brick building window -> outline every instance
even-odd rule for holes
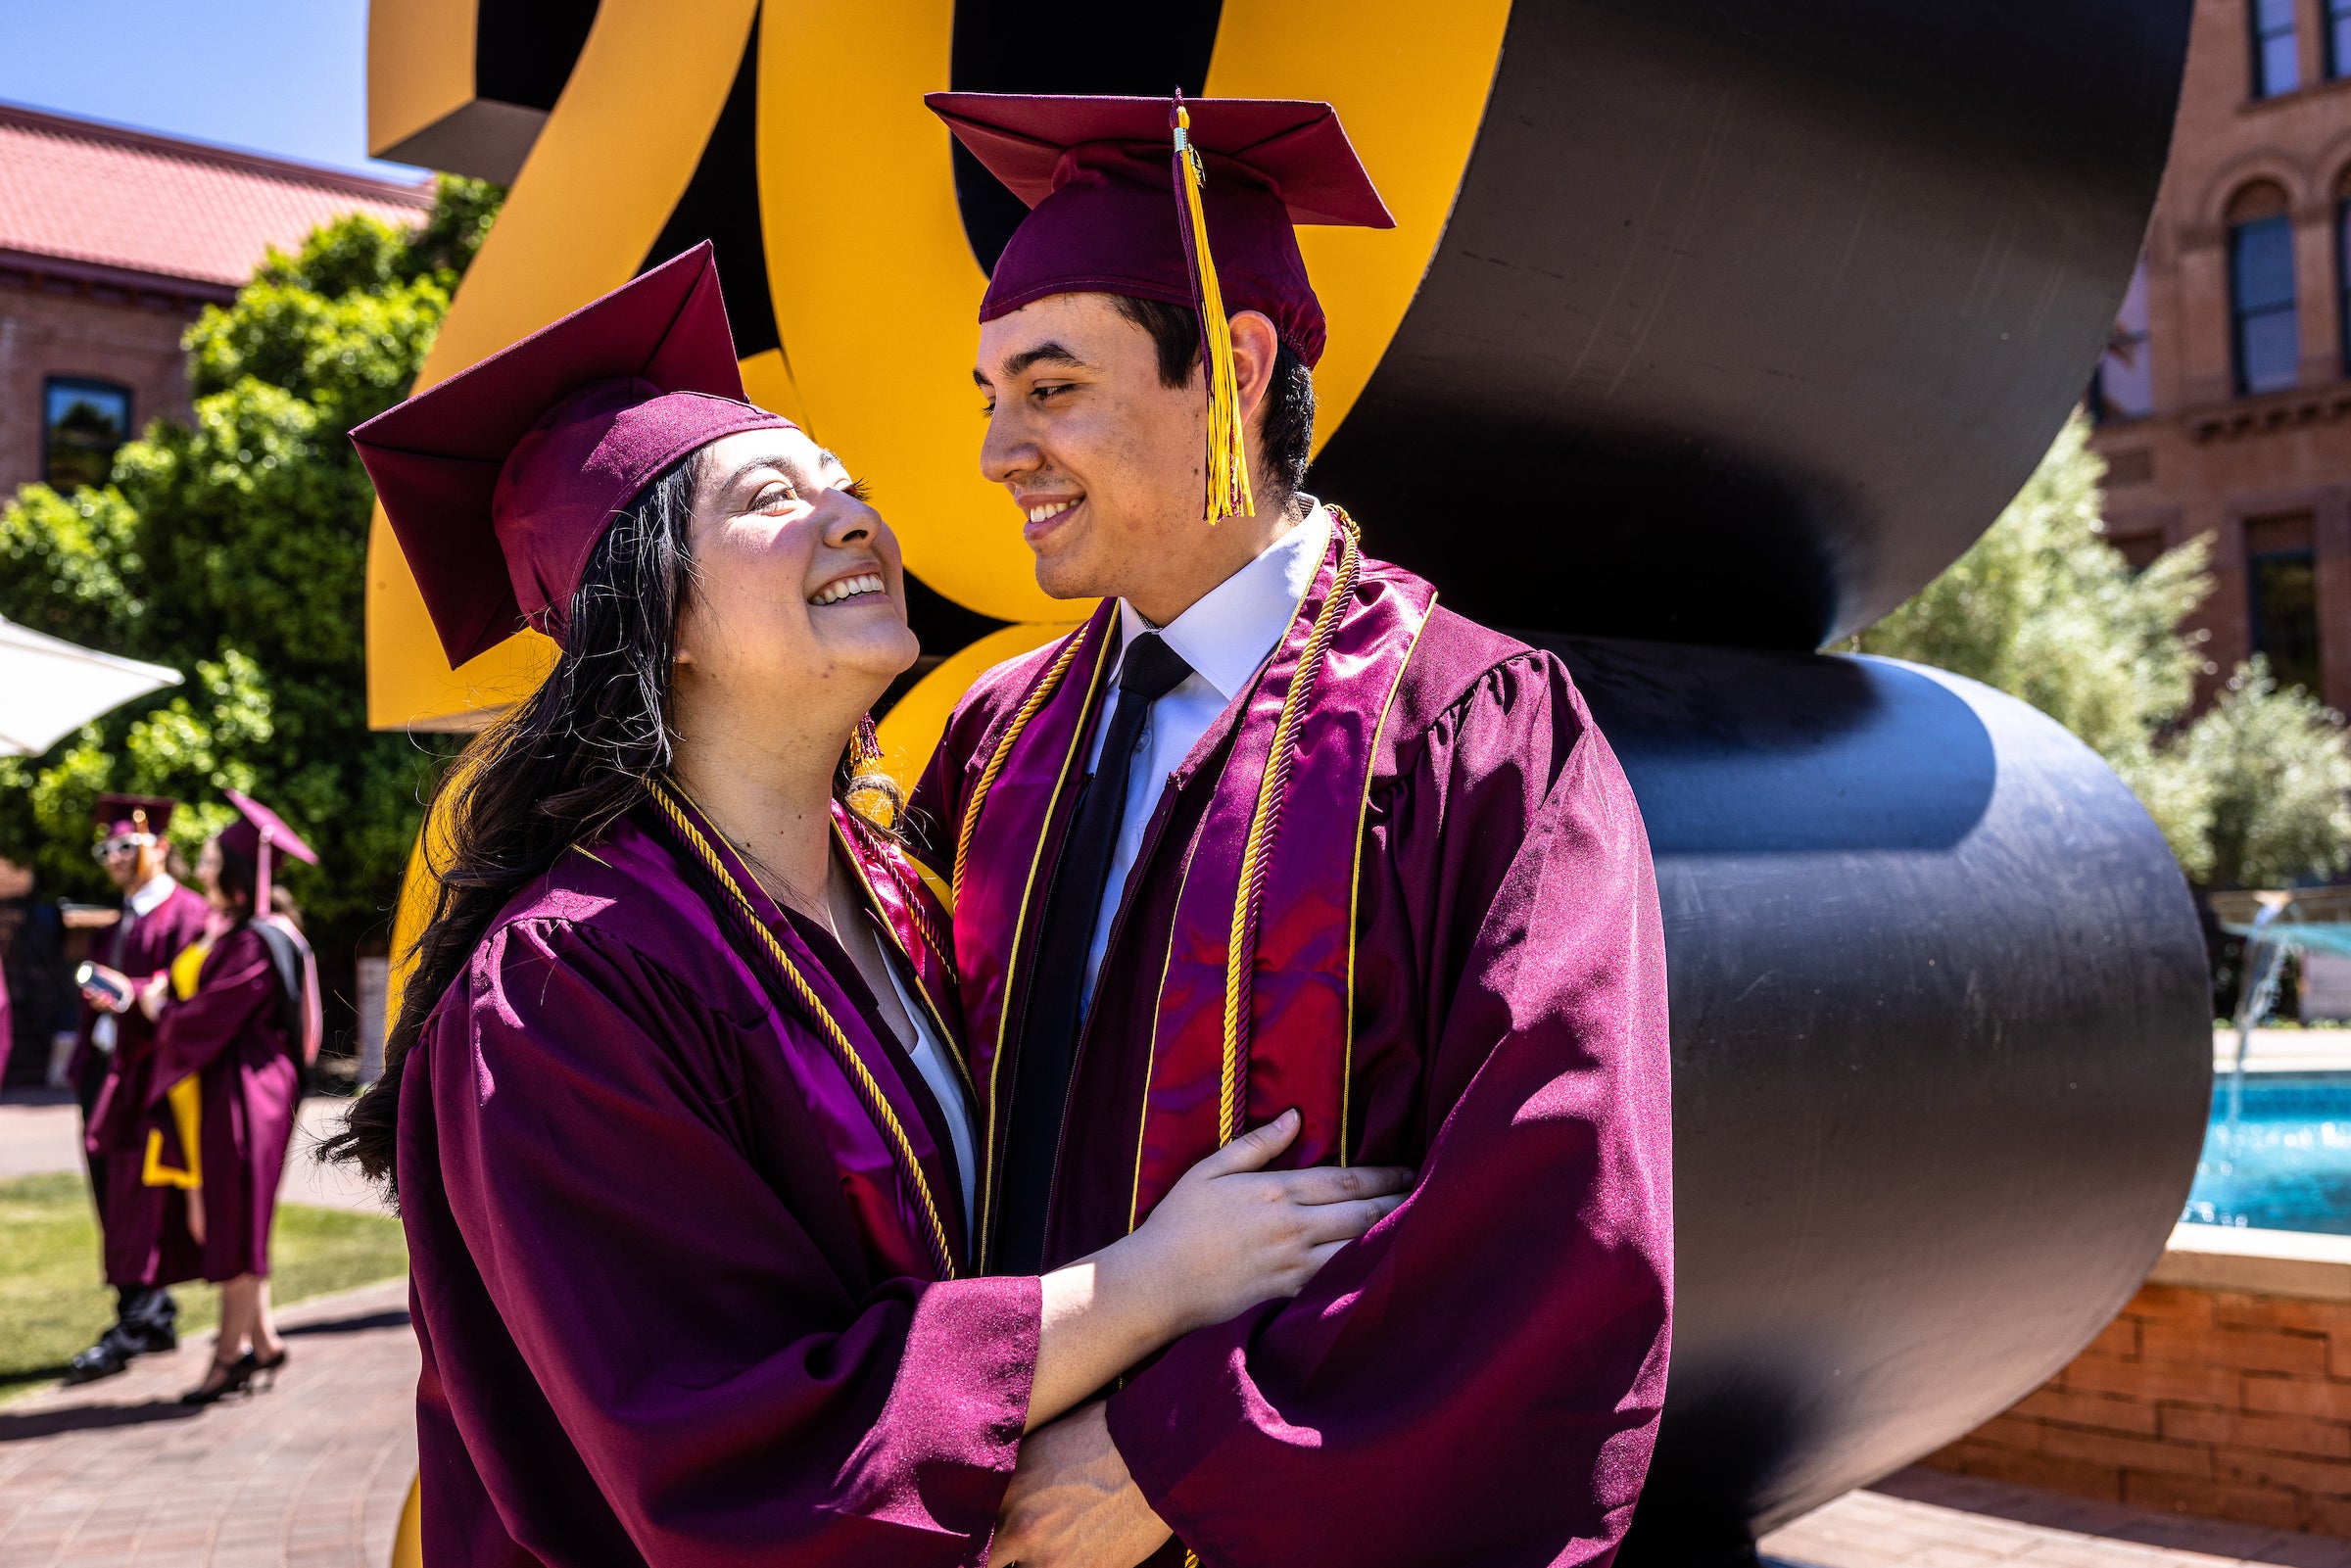
[[[2339,350],[2346,374],[2351,376],[2351,170],[2347,170],[2338,178],[2335,212],[2336,285],[2337,289]]]
[[[2228,237],[2233,358],[2236,388],[2241,395],[2290,389],[2297,381],[2299,352],[2292,226],[2283,190],[2263,182],[2247,188],[2230,205]]]
[[[110,474],[113,455],[130,435],[131,396],[128,389],[106,382],[69,377],[50,377],[44,383],[43,481],[60,490],[104,484]]]
[[[2248,13],[2251,27],[2253,97],[2268,98],[2291,92],[2300,86],[2295,9],[2297,0],[2249,0]]]
[[[2247,520],[2245,530],[2251,651],[2264,655],[2280,687],[2300,686],[2315,695],[2321,695],[2320,626],[2311,517],[2305,514]]]
[[[2327,28],[2327,69],[2329,77],[2338,79],[2351,74],[2351,0],[2325,0]]]
[[[2143,261],[2135,269],[2094,377],[2088,402],[2092,418],[2099,423],[2145,417],[2154,411],[2150,357],[2146,272]]]

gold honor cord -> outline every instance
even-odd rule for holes
[[[969,855],[982,806],[1025,728],[1056,690],[1082,641],[1081,630],[1071,634],[1065,647],[1016,714],[987,762],[965,810],[958,836],[950,885],[955,901],[959,904]]]
[[[1312,699],[1337,622],[1360,575],[1359,529],[1352,519],[1336,505],[1327,507],[1340,531],[1340,557],[1329,594],[1319,611],[1280,712],[1245,843],[1237,894],[1228,935],[1223,1014],[1219,1144],[1228,1144],[1240,1131],[1246,1089],[1247,1014],[1254,965],[1254,945],[1262,905],[1266,869],[1278,829],[1300,720]]]
[[[662,781],[648,782],[650,797],[727,894],[762,942],[762,949],[857,1089],[875,1122],[886,1133],[903,1172],[921,1202],[941,1280],[957,1278],[947,1238],[934,1195],[903,1127],[879,1085],[845,1034],[705,837],[692,822]]]

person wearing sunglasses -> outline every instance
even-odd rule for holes
[[[81,975],[82,1016],[71,1074],[83,1113],[85,1153],[101,1229],[106,1277],[117,1295],[117,1321],[72,1361],[66,1382],[79,1384],[121,1373],[133,1356],[176,1348],[176,1306],[160,1279],[163,1248],[178,1196],[141,1181],[147,1081],[155,1041],[155,1024],[134,1005],[138,993],[204,933],[209,910],[204,898],[169,876],[165,832],[177,801],[162,797],[110,793],[99,796],[94,814],[101,835],[92,852],[122,895],[120,917],[92,943],[94,957]]]

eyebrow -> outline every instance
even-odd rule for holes
[[[782,467],[780,460],[772,454],[752,458],[742,463],[725,475],[714,489],[722,491],[733,486],[751,470],[763,466]]]
[[[1006,377],[1016,377],[1037,364],[1046,363],[1081,368],[1087,367],[1087,362],[1059,342],[1048,342],[1012,356],[1003,362],[1002,371]],[[983,371],[975,367],[973,374],[974,382],[983,389],[991,384]]]
[[[714,489],[720,492],[734,485],[749,472],[760,467],[774,468],[790,476],[792,466],[780,451],[771,451],[745,460],[727,474]],[[822,452],[819,459],[832,458],[831,452]]]

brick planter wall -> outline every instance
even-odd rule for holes
[[[2110,1326],[2055,1378],[1987,1425],[1925,1460],[1929,1465],[2131,1504],[2295,1530],[2351,1536],[2351,1239],[2183,1226],[2148,1283]]]

